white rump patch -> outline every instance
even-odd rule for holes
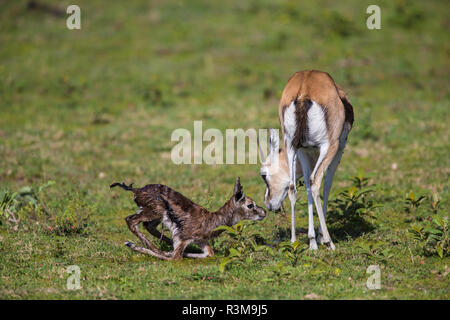
[[[308,111],[307,118],[308,128],[307,141],[304,143],[309,146],[320,146],[324,144],[328,144],[328,138],[327,127],[324,112],[321,106],[314,101],[312,101],[312,105]]]
[[[289,137],[284,137],[286,138],[290,141],[292,141],[293,137],[294,137],[297,125],[295,112],[296,108],[296,106],[293,101],[286,109],[284,113],[284,122],[285,134]]]

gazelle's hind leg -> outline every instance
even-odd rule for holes
[[[313,211],[313,199],[311,191],[310,182],[311,168],[310,163],[306,154],[302,150],[298,150],[298,155],[302,169],[304,177],[305,186],[307,194],[308,208],[308,236],[310,244],[310,250],[316,250],[318,249],[315,236],[314,224]]]
[[[327,245],[334,251],[335,247],[331,240],[326,224],[325,217],[322,208],[320,196],[320,189],[322,180],[325,172],[338,151],[339,142],[337,141],[328,146],[326,145],[321,146],[320,151],[320,155],[315,167],[311,176],[311,191],[318,215],[323,236],[322,242]]]
[[[290,142],[286,144],[288,149],[287,153],[290,181],[288,192],[288,196],[290,201],[291,207],[291,242],[296,242],[296,227],[295,214],[296,196],[297,192],[296,187],[296,162],[297,162],[296,158],[297,156],[295,150],[291,147]]]
[[[171,254],[161,251],[148,240],[140,231],[138,227],[139,223],[146,221],[152,221],[152,218],[160,218],[156,215],[153,215],[147,211],[148,212],[143,212],[139,212],[129,216],[125,219],[129,228],[131,232],[135,234],[148,249],[135,246],[132,242],[126,242],[125,244],[132,249],[139,252],[144,253],[150,254],[154,256],[158,255],[158,256],[168,256]],[[147,252],[151,250],[154,254]]]
[[[340,162],[344,149],[340,147],[339,148],[328,168],[325,175],[323,191],[323,208],[324,216],[325,220],[326,220],[329,195],[336,170]],[[323,240],[323,236],[321,228],[319,226],[318,230],[317,243],[324,244]]]
[[[172,245],[172,240],[157,230],[157,227],[161,222],[160,218],[159,220],[156,219],[150,222],[143,222],[143,225],[150,234],[159,239],[164,241],[165,242],[170,245]]]
[[[297,190],[296,189],[296,162],[297,152],[296,148],[292,144],[292,142],[296,133],[296,101],[292,101],[289,106],[285,109],[284,114],[284,122],[281,124],[284,128],[284,139],[285,149],[287,154],[287,158],[289,171],[289,183],[288,196],[290,201],[291,209],[291,242],[296,242],[296,231],[295,210]],[[271,139],[272,137],[272,130],[271,132]],[[274,149],[277,150],[278,146]]]
[[[171,254],[169,253],[163,252],[156,249],[156,251],[142,247],[139,247],[134,244],[130,242],[125,242],[125,246],[126,245],[131,249],[137,252],[150,255],[158,258],[166,260],[170,260],[171,258]]]
[[[323,205],[324,217],[326,221],[329,194],[331,189],[334,176],[338,166],[341,160],[346,144],[349,132],[352,126],[348,124],[344,124],[343,130],[339,138],[339,145],[338,150],[335,155],[328,168],[326,171],[324,182],[323,193]],[[318,230],[318,234],[317,243],[323,244],[323,240],[322,231],[320,226]]]

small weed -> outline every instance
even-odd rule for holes
[[[368,257],[384,263],[385,263],[394,256],[390,249],[385,243],[381,242],[375,242],[377,243],[360,244],[359,247],[362,253]]]
[[[412,1],[408,1],[400,0],[396,2],[395,9],[395,15],[391,16],[390,20],[392,24],[400,26],[406,29],[413,29],[417,27],[424,22],[426,17],[424,11],[418,8]]]
[[[233,265],[239,266],[245,263],[251,263],[256,257],[258,253],[266,252],[273,253],[271,248],[265,245],[258,244],[257,239],[261,239],[260,233],[248,233],[243,231],[249,226],[242,221],[233,227],[225,226],[221,226],[215,229],[217,231],[224,231],[228,234],[228,239],[221,243],[226,245],[228,249],[228,254],[222,261],[219,266],[219,271],[224,272],[228,266],[229,267]]]
[[[75,200],[70,200],[64,210],[61,214],[57,214],[53,216],[48,217],[44,221],[46,233],[53,233],[59,235],[82,234],[86,232],[87,222],[92,211],[94,211],[95,206],[89,205],[83,202]]]
[[[299,242],[297,241],[296,240],[293,244],[291,241],[285,241],[280,244],[280,247],[284,254],[289,260],[291,262],[292,266],[296,266],[299,259],[300,254],[301,254],[306,251],[308,247],[306,246],[301,246]]]
[[[16,232],[19,228],[28,229],[36,229],[48,234],[53,233],[59,235],[79,234],[84,233],[90,213],[94,210],[94,206],[88,204],[83,201],[75,199],[68,200],[67,204],[63,208],[60,203],[58,207],[50,206],[44,194],[44,190],[56,183],[53,181],[49,181],[36,187],[25,186],[15,193],[8,190],[4,190],[0,192],[0,221],[6,221]]]
[[[286,279],[293,273],[289,271],[289,269],[282,263],[284,262],[279,262],[274,266],[273,266],[269,269],[271,272],[270,276],[261,280],[264,282],[275,282],[279,283]]]
[[[5,222],[14,224],[15,227],[17,227],[18,221],[15,212],[16,211],[15,206],[16,198],[18,194],[15,192],[10,192],[9,190],[5,189],[0,192],[0,224],[2,224],[4,220]]]
[[[423,195],[416,198],[416,195],[412,192],[410,192],[408,196],[405,199],[405,211],[409,213],[415,214],[415,213],[417,209],[427,197],[424,196]]]
[[[449,255],[450,242],[448,232],[448,218],[435,217],[432,221],[432,223],[425,226],[423,225],[413,225],[409,231],[413,234],[414,238],[418,243],[423,250],[425,254],[430,255],[437,254],[441,259]]]
[[[340,192],[334,201],[330,202],[330,206],[333,216],[332,220],[349,221],[357,219],[361,219],[363,215],[369,215],[373,217],[373,212],[375,208],[382,207],[367,195],[375,190],[376,185],[369,185],[369,178],[364,173],[363,169],[359,169],[356,175],[350,178],[352,182],[352,186],[344,189]]]
[[[438,212],[439,207],[441,203],[441,199],[438,193],[434,192],[432,196],[432,199],[430,205],[432,210],[434,214],[437,214]]]
[[[25,186],[16,192],[12,192],[6,189],[0,192],[0,220],[4,220],[11,224],[13,229],[16,230],[21,226],[32,220],[36,221],[38,212],[41,211],[49,211],[48,208],[43,199],[43,191],[56,183],[53,181],[49,181],[36,187]]]
[[[204,281],[220,283],[224,281],[224,280],[221,276],[221,274],[216,272],[200,271],[194,271],[191,275],[186,277],[187,280],[194,281],[199,281],[203,282]]]

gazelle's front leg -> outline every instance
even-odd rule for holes
[[[329,195],[331,188],[333,180],[334,175],[339,164],[344,150],[343,148],[339,148],[335,156],[329,166],[326,173],[324,181],[323,194],[323,206],[324,218],[326,219]],[[323,234],[321,228],[319,226],[318,231],[317,241],[319,244],[323,244]]]
[[[289,168],[290,181],[288,193],[289,198],[291,206],[291,242],[296,242],[296,233],[295,235],[296,229],[295,215],[296,195],[296,157],[296,153],[292,147],[291,148],[288,143],[288,150],[287,152]]]
[[[318,248],[316,240],[314,227],[313,206],[313,199],[311,190],[310,181],[311,169],[309,160],[305,153],[299,150],[298,155],[304,176],[304,181],[307,194],[308,210],[308,237],[310,244],[310,250],[317,250]]]
[[[169,255],[171,254],[161,251],[148,240],[140,231],[138,227],[139,223],[140,223],[149,219],[148,217],[143,215],[141,212],[137,214],[131,215],[126,218],[127,224],[131,232],[135,234],[147,248],[139,247],[130,242],[124,243],[133,250],[139,252],[152,255],[159,258],[171,256]]]
[[[334,250],[335,246],[331,240],[327,227],[320,199],[320,189],[321,183],[324,173],[335,156],[339,147],[338,142],[336,142],[330,145],[324,145],[320,147],[320,155],[315,168],[311,177],[311,189],[314,201],[318,215],[321,229],[323,233],[323,243],[329,246],[330,249]]]

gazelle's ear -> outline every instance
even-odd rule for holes
[[[265,159],[263,151],[261,145],[262,144],[258,144],[259,150],[260,159],[261,163],[263,163],[266,161],[266,157]]]
[[[269,148],[269,154],[272,156],[277,155],[279,151],[279,131],[272,128],[270,129]]]
[[[243,191],[242,190],[242,185],[240,183],[240,179],[241,178],[237,177],[234,188],[234,201],[237,202],[242,198],[244,197]]]
[[[242,186],[240,182],[240,177],[237,177],[235,182],[234,189],[234,194],[239,193],[237,192],[242,192]]]
[[[267,158],[265,156],[265,150],[267,150],[268,143],[267,138],[267,130],[264,129],[262,134],[260,129],[260,134],[258,137],[258,145],[259,153],[261,164],[265,163]]]

